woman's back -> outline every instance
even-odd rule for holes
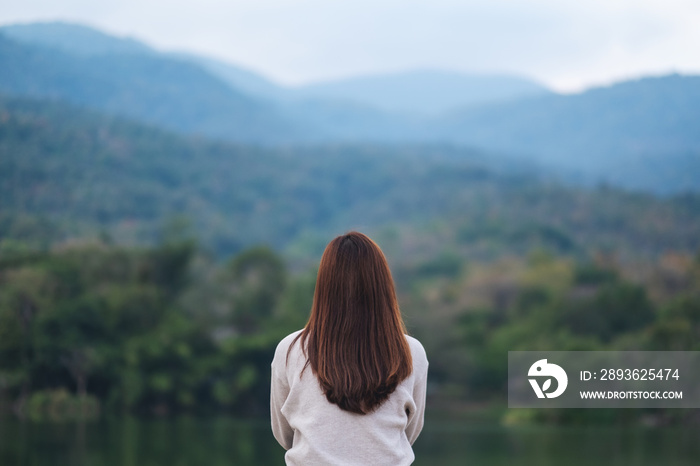
[[[284,457],[288,465],[402,465],[412,463],[414,456],[411,446],[420,432],[423,422],[428,362],[423,348],[417,340],[407,336],[388,264],[380,248],[367,236],[357,232],[351,232],[334,238],[325,249],[319,267],[310,315],[305,328],[288,336],[278,345],[272,365],[271,398],[272,429],[276,438],[288,452]]]
[[[398,465],[411,464],[414,458],[411,446],[422,429],[424,412],[428,363],[424,349],[416,339],[406,336],[411,351],[413,370],[377,408],[367,414],[359,414],[343,410],[328,400],[312,370],[304,370],[308,360],[301,348],[301,340],[296,339],[300,331],[286,337],[278,345],[272,365],[271,411],[273,433],[281,445],[288,450],[285,456],[286,464],[297,465],[332,464],[353,465]]]

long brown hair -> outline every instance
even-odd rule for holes
[[[412,371],[412,360],[390,270],[381,249],[367,236],[358,232],[351,232],[334,238],[327,246],[320,262],[312,308],[307,325],[298,337],[307,357],[307,362],[318,379],[327,399],[344,410],[360,414],[367,414],[379,406]]]

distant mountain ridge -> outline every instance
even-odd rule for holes
[[[412,72],[323,83],[292,89],[281,86],[255,73],[219,61],[191,55],[158,52],[137,41],[112,37],[90,28],[62,23],[0,26],[0,93],[17,96],[59,99],[181,132],[248,144],[435,143],[480,148],[489,153],[502,153],[547,165],[566,173],[567,177],[590,183],[605,182],[630,188],[671,194],[688,190],[700,190],[700,86],[699,76],[668,75],[628,81],[571,95],[553,94],[526,80],[519,81],[524,95],[507,97],[507,88],[520,78],[485,77],[481,84],[469,77],[434,71]],[[425,116],[468,98],[485,101]],[[428,91],[443,86],[444,94]]]
[[[373,76],[364,76],[301,86],[295,90],[305,98],[341,100],[371,105],[385,112],[414,115],[434,116],[461,108],[551,94],[545,87],[529,79],[505,75],[470,75],[453,72],[425,69],[420,69]]]
[[[412,70],[381,75],[349,78],[291,87],[281,86],[258,74],[240,67],[209,58],[191,54],[175,53],[160,53],[140,42],[130,38],[117,38],[88,27],[70,23],[55,22],[3,26],[0,31],[12,39],[30,45],[56,48],[66,53],[87,56],[126,54],[143,54],[183,59],[197,64],[235,89],[252,97],[285,103],[312,100],[330,101],[335,105],[345,103],[391,113],[407,113],[420,116],[433,115],[456,108],[550,93],[544,86],[526,78],[503,75],[469,75],[453,72],[430,70]]]
[[[94,237],[101,232],[116,241],[140,245],[155,240],[164,221],[174,215],[190,217],[204,246],[223,257],[255,244],[266,243],[281,248],[305,245],[320,253],[330,236],[354,227],[377,231],[389,227],[407,234],[432,237],[435,242],[451,237],[469,257],[492,257],[495,252],[524,253],[538,246],[572,255],[608,248],[640,258],[669,250],[697,251],[700,240],[700,194],[661,199],[642,193],[630,193],[614,188],[582,189],[558,184],[526,166],[476,151],[448,146],[394,145],[352,145],[300,146],[277,149],[229,144],[192,138],[59,102],[0,96],[0,239],[50,241]]]
[[[0,33],[16,41],[30,45],[39,46],[46,46],[57,49],[69,54],[88,57],[92,56],[122,54],[148,54],[153,55],[158,53],[138,40],[126,37],[114,37],[92,28],[78,24],[62,22],[49,22],[47,23],[33,23],[8,25],[0,27]]]
[[[548,161],[553,161],[564,142],[571,143],[570,152],[577,155],[586,155],[594,160],[599,157],[607,157],[615,152],[636,155],[657,154],[665,150],[675,152],[700,150],[700,76],[673,75],[640,78],[586,91],[573,95],[551,95],[463,110],[441,118],[436,124],[444,129],[444,135],[478,144],[482,142],[501,150],[533,153]]]
[[[297,130],[294,123],[285,119],[269,104],[238,92],[194,64],[157,55],[136,53],[100,54],[69,54],[57,49],[28,45],[6,38],[0,29],[0,66],[4,71],[0,76],[0,92],[10,95],[44,98],[55,98],[132,118],[174,130],[226,139],[252,142],[264,139],[272,142],[291,137]]]
[[[606,173],[608,180],[634,188],[644,188],[670,192],[700,188],[700,76],[675,75],[641,78],[587,91],[571,96],[547,96],[464,110],[432,122],[433,138],[484,147],[552,165],[581,170],[586,173]]]

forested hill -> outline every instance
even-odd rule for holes
[[[164,127],[170,130],[239,143],[273,146],[284,144],[451,144],[504,154],[556,168],[561,173],[592,183],[605,182],[616,186],[665,194],[700,190],[700,76],[671,75],[632,80],[571,95],[550,94],[535,83],[514,77],[485,76],[480,78],[444,73],[415,71],[385,76],[370,76],[287,89],[239,67],[197,57],[159,52],[135,40],[113,37],[89,28],[61,23],[0,27],[0,93],[17,97],[59,98],[74,104]]]
[[[435,123],[436,139],[450,140],[498,150],[549,164],[600,174],[611,182],[631,187],[676,193],[685,189],[700,190],[700,112],[700,76],[670,75],[633,80],[572,95],[553,95],[464,110],[444,117]]]
[[[604,187],[589,190],[565,187],[537,176],[532,169],[482,153],[444,146],[344,145],[266,149],[215,143],[184,137],[140,124],[83,110],[57,102],[4,98],[0,100],[0,237],[45,242],[105,234],[120,242],[152,242],[167,219],[181,215],[191,218],[204,245],[224,256],[253,244],[267,243],[308,258],[326,243],[328,235],[352,228],[396,236],[418,255],[434,257],[447,250],[459,257],[488,257],[540,247],[568,254],[584,254],[594,250],[609,249],[644,256],[670,249],[696,252],[700,244],[700,199],[695,194],[665,200]],[[47,232],[44,221],[54,226]]]
[[[534,80],[512,75],[486,74],[468,74],[426,69],[419,69],[385,74],[354,77],[304,85],[293,89],[296,98],[333,100],[358,103],[392,113],[428,116],[441,114],[455,109],[499,102],[513,101],[528,97],[547,95],[551,92]]]
[[[179,58],[198,65],[220,79],[226,82],[234,89],[249,96],[275,102],[324,101],[344,104],[350,109],[354,106],[366,107],[391,113],[408,113],[416,116],[438,114],[447,110],[478,104],[511,100],[527,96],[542,95],[549,92],[543,85],[525,77],[500,74],[469,74],[439,70],[424,69],[338,79],[293,86],[280,85],[253,71],[240,66],[193,54],[160,52],[132,38],[112,36],[84,25],[62,22],[18,24],[0,27],[0,33],[23,44],[52,48],[79,57],[109,56],[129,54],[165,58]]]
[[[576,165],[576,157],[584,156],[592,163],[599,163],[612,154],[647,155],[700,151],[700,76],[683,76],[678,74],[627,81],[571,95],[552,95],[455,112],[440,122],[446,132],[470,142],[513,152],[538,154],[542,159],[559,163]],[[567,148],[568,159],[559,157],[562,148]]]
[[[120,52],[106,55],[75,55],[56,49],[19,43],[0,34],[0,93],[35,98],[58,98],[78,105],[132,118],[178,131],[241,141],[267,141],[271,143],[291,138],[299,129],[293,122],[283,117],[269,104],[239,92],[192,63],[153,54]]]

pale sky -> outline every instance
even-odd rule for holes
[[[77,22],[117,35],[133,37],[161,50],[195,52],[246,67],[282,84],[298,84],[333,78],[423,68],[432,68],[473,73],[510,73],[532,77],[557,90],[569,92],[638,76],[673,72],[700,73],[700,0],[689,0],[269,0],[0,0],[0,24],[57,20]]]

